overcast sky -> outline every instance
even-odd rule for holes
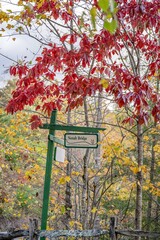
[[[0,87],[3,87],[7,81],[8,80],[12,78],[9,74],[9,67],[13,65],[17,61],[22,60],[31,61],[34,57],[35,53],[37,55],[41,53],[42,49],[40,49],[40,43],[34,39],[27,36],[21,35],[18,35],[14,36],[0,37]],[[3,10],[11,9],[12,11],[16,11],[20,9],[16,5],[16,4],[18,0],[0,0],[1,6]],[[39,33],[43,33],[43,37],[47,39],[46,44],[48,41],[57,42],[58,44],[59,40],[55,36],[51,35],[50,31],[44,26],[38,28]],[[6,24],[2,23],[0,27],[0,29],[2,28],[6,29]],[[12,32],[6,30],[3,34],[7,35],[11,33]],[[8,4],[5,2],[11,2],[14,4]],[[12,39],[16,37],[15,41]],[[64,32],[64,29],[61,31]],[[81,12],[80,10],[77,11]],[[34,29],[34,25],[33,28],[31,29]],[[59,29],[60,31],[60,26]]]
[[[33,60],[34,56],[40,54],[42,50],[40,47],[40,43],[36,40],[26,35],[15,35],[17,36],[12,35],[14,36],[0,37],[0,88],[4,86],[11,77],[9,74],[9,67],[16,63],[16,62],[20,60],[31,61]],[[1,5],[3,10],[10,9],[12,9],[12,11],[17,10],[16,6],[11,4],[7,4],[2,1]],[[50,32],[48,30],[47,31],[45,25],[44,28],[42,27],[38,29],[41,34],[43,31],[43,36],[48,40],[50,36]],[[0,29],[3,28],[6,30],[3,34],[8,35],[12,32],[10,31],[7,32],[5,23],[1,23]],[[12,0],[12,2],[16,3],[18,1],[16,0]],[[55,42],[57,42],[56,38],[52,39]],[[10,1],[8,0],[4,0],[5,1]]]
[[[33,59],[34,55],[35,52],[36,54],[39,50],[40,45],[37,41],[26,36],[18,35],[20,36],[14,36],[0,37],[0,88],[4,86],[10,78],[9,71],[8,71],[10,66],[14,64],[15,64],[16,61],[25,59],[26,60],[28,59],[29,61]],[[10,9],[13,11],[17,9],[16,5],[8,4],[6,3],[8,0],[3,1],[3,0],[0,3],[3,10]],[[5,28],[5,24],[3,23],[2,23],[0,28]],[[12,2],[16,4],[17,0],[12,0]],[[7,31],[6,30],[5,35],[7,35]],[[15,41],[12,39],[16,37]]]
[[[39,50],[40,45],[39,44],[38,42],[26,36],[16,36],[16,40],[14,41],[11,39],[14,37],[10,37],[0,38],[0,82],[0,86],[1,88],[10,77],[8,73],[9,67],[14,64],[15,64],[14,60],[15,61],[22,60],[26,60],[28,59],[29,61],[33,59],[34,55],[35,52],[36,54]],[[7,57],[5,57],[1,55],[5,55]],[[12,58],[14,61],[10,60]]]

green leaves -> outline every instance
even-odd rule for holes
[[[116,4],[115,0],[99,0],[98,3],[98,5],[103,12],[107,13],[111,12],[111,13],[115,14],[117,9],[117,2]]]
[[[94,29],[96,29],[96,17],[97,11],[96,7],[92,7],[91,11],[90,9],[91,21]]]
[[[103,12],[104,22],[104,26],[103,24],[104,29],[108,30],[111,34],[113,34],[115,33],[118,26],[117,17],[116,19],[117,6],[117,2],[116,4],[115,0],[99,0],[98,3],[98,8],[97,6],[93,6],[90,11],[91,19],[92,24],[94,29],[96,29],[96,22],[97,10],[101,9],[100,10]]]
[[[112,34],[114,34],[118,26],[118,24],[117,20],[112,18],[112,20],[110,21],[106,20],[108,19],[104,20],[104,28],[110,32]]]
[[[118,26],[117,18],[116,17],[117,7],[117,3],[113,0],[99,0],[98,3],[99,6],[104,13],[105,17],[104,22],[104,28],[110,32],[112,34],[114,34]]]
[[[105,12],[107,12],[108,8],[109,8],[110,2],[109,0],[99,0],[98,3],[98,5],[101,9],[102,10]]]

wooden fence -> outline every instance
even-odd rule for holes
[[[37,240],[41,238],[55,239],[59,237],[69,237],[82,238],[97,237],[104,236],[108,235],[109,240],[117,240],[118,236],[137,237],[148,237],[156,239],[160,239],[160,233],[158,232],[151,232],[141,231],[135,230],[137,231],[131,230],[118,230],[117,227],[117,218],[113,217],[111,218],[110,219],[110,229],[108,230],[92,229],[94,230],[55,230],[51,231],[43,230],[38,230],[38,221],[35,219],[30,219],[29,225],[29,229],[27,230],[20,230],[9,232],[0,232],[0,240],[10,240],[16,238],[23,237],[28,239],[29,240]]]

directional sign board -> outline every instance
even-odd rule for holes
[[[64,136],[64,146],[67,148],[97,148],[98,146],[98,134],[94,134],[80,133],[66,133]]]

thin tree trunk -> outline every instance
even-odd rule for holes
[[[71,183],[69,182],[66,183],[65,200],[65,217],[66,229],[70,229],[69,223],[71,219],[71,210],[72,206],[71,201]],[[67,158],[68,162],[67,167],[66,175],[70,177],[71,175],[71,160],[70,151],[68,148],[67,153]],[[71,111],[69,108],[68,113],[67,120],[67,124],[70,124],[71,122]],[[73,19],[71,19],[70,26],[70,34],[74,33],[73,32]],[[72,51],[74,47],[72,43],[70,46]],[[72,13],[74,10],[74,5],[72,5]]]
[[[71,219],[71,211],[72,207],[71,198],[71,183],[69,182],[66,183],[65,198],[65,223],[66,229],[69,229],[70,228],[69,223]],[[71,176],[71,162],[70,151],[68,148],[67,153],[67,158],[68,162],[67,166],[66,173],[67,176]],[[71,115],[69,110],[68,115],[67,124],[70,124],[70,121]]]
[[[135,224],[136,230],[141,230],[142,226],[142,192],[143,174],[141,168],[143,164],[143,141],[142,124],[141,126],[138,122],[137,127],[137,158],[138,168],[139,170],[137,174],[137,179],[136,186],[137,184],[136,195],[136,201],[135,218]],[[141,238],[139,237],[134,238],[137,240],[138,240]]]
[[[77,223],[76,223],[78,220],[78,178],[76,178],[76,181],[74,185],[74,202],[75,208],[74,212],[75,210],[74,214],[74,218],[75,224],[74,225],[74,229],[77,230]],[[75,160],[75,169],[77,172],[77,163]]]
[[[83,178],[82,176],[83,181],[82,196],[82,201],[81,205],[82,211],[82,226],[85,231],[87,224],[87,215],[86,215],[88,211],[87,210],[87,192],[88,176],[88,161],[89,149],[87,149],[85,154],[83,158]]]
[[[93,185],[94,189],[93,190],[93,199],[91,209],[96,209],[96,211],[91,212],[90,221],[90,228],[97,229],[101,228],[100,227],[100,220],[98,215],[97,212],[99,205],[100,191],[99,180],[99,176],[95,176],[94,178]],[[95,115],[95,122],[97,122],[96,127],[100,127],[101,126],[102,116],[101,112],[102,104],[102,100],[101,93],[99,93],[97,101],[95,101],[96,114]],[[100,144],[96,150],[95,151],[95,156],[94,154],[95,161],[94,168],[97,172],[99,170],[101,165],[100,150]],[[97,239],[95,236],[94,239]],[[100,142],[100,139],[99,140]]]
[[[99,180],[99,176],[95,176],[94,181],[94,192],[95,190],[93,202],[93,207],[97,208],[97,210],[94,215],[93,224],[93,228],[96,229],[100,229],[100,219],[97,211],[98,211],[99,204],[98,200],[100,197],[100,191]],[[96,111],[96,120],[97,124],[96,127],[101,127],[102,115],[101,108],[102,110],[102,93],[99,92],[98,97],[98,99]],[[100,145],[99,145],[95,152],[95,166],[94,168],[98,171],[100,169],[101,165],[101,152]],[[92,238],[96,240],[100,239],[98,237],[97,237]],[[100,140],[100,135],[99,137],[99,142]]]
[[[150,181],[152,184],[154,180],[155,166],[155,154],[154,147],[156,144],[155,136],[152,143],[151,156],[152,154],[151,159],[150,174]],[[145,230],[150,231],[151,223],[152,213],[151,215],[152,211],[152,207],[153,199],[152,201],[153,197],[151,192],[149,195],[148,205],[147,216],[147,229]],[[146,239],[150,239],[149,237]]]
[[[155,227],[154,231],[156,232],[160,232],[160,208],[159,204],[157,204],[156,209],[156,214],[155,218],[156,216],[155,223]],[[160,202],[160,197],[157,197],[157,202]],[[154,240],[157,240],[155,237]]]
[[[153,183],[154,183],[155,168],[156,158],[154,148],[157,143],[157,136],[155,135],[153,135],[152,147],[151,152],[151,157],[150,174],[150,182]],[[150,231],[152,215],[153,196],[151,192],[149,195],[148,205],[147,216],[147,229],[145,230]],[[158,73],[157,80],[157,84],[156,88],[158,94],[159,92],[159,79],[160,75]],[[158,220],[159,216],[156,216],[155,226],[155,230],[158,225]],[[156,214],[158,214],[159,210],[159,206],[157,204]],[[154,126],[156,129],[156,123],[155,121]],[[148,237],[147,239],[149,240],[150,238]],[[160,41],[159,42],[160,44]]]
[[[89,149],[86,149],[85,156],[84,154],[83,161],[83,174],[82,178],[83,182],[82,195],[82,201],[81,205],[82,211],[82,226],[84,230],[85,230],[87,226],[87,222],[88,216],[86,215],[88,211],[87,206],[87,193],[88,177],[88,163]],[[85,120],[86,126],[89,126],[88,112],[86,99],[84,99],[84,108]]]
[[[155,231],[157,231],[158,232],[160,228],[160,207],[157,203],[156,210],[156,214],[155,227]],[[157,78],[157,93],[159,93],[160,85],[160,80],[159,82],[160,76],[160,70],[159,70]],[[157,142],[157,137],[155,135],[155,146]],[[158,195],[157,200],[157,202],[160,202],[160,198]],[[160,45],[160,41],[159,39],[159,43]],[[156,122],[155,125],[156,127]],[[156,240],[155,238],[154,240]],[[153,150],[154,152],[154,149]],[[155,152],[154,153],[155,155]]]

